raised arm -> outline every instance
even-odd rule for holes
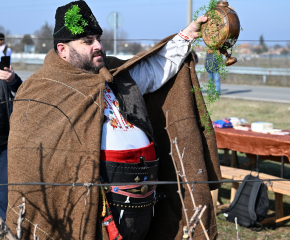
[[[200,24],[207,21],[207,17],[201,16],[197,20],[192,22],[183,30],[178,34],[170,41],[157,53],[146,59],[141,61],[140,63],[130,70],[130,74],[137,84],[142,94],[155,91],[163,85],[178,72],[183,62],[190,52],[190,45],[195,39],[199,37]]]

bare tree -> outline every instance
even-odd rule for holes
[[[34,42],[30,34],[25,34],[22,39],[21,42],[14,45],[13,46],[13,51],[16,52],[24,52],[25,45],[34,45]]]
[[[268,48],[266,44],[265,43],[263,35],[261,35],[259,41],[259,45],[261,48],[262,52],[267,52],[268,50]]]
[[[135,54],[143,50],[145,50],[144,49],[140,43],[132,42],[126,40],[128,35],[124,30],[118,30],[117,33],[117,52],[119,53],[121,52],[127,54]],[[111,29],[103,29],[102,42],[102,44],[107,54],[112,54],[114,51],[114,31]]]
[[[127,42],[129,43],[120,44],[119,49],[119,51],[123,52],[127,54],[134,55],[141,51],[145,50],[140,43],[134,42]]]
[[[114,50],[114,34],[113,30],[103,29],[102,39],[102,43],[103,47],[107,54],[112,54]]]
[[[286,56],[290,54],[289,50],[288,50],[284,48],[281,52],[281,56],[282,55]]]
[[[9,33],[10,35],[10,30],[5,29],[1,24],[0,27],[0,33],[3,33],[6,37]]]
[[[276,44],[272,47],[276,50],[280,48],[281,48],[283,47],[279,44]]]
[[[112,54],[114,51],[114,31],[111,29],[103,29],[102,40],[102,44],[107,54]],[[122,40],[126,39],[128,34],[123,30],[118,30],[117,33],[117,51],[120,52],[119,48],[126,43]]]
[[[5,29],[1,24],[0,27],[0,33],[3,33],[4,34],[6,39],[5,38],[5,42],[9,47],[13,44],[11,44],[11,39],[8,37],[6,37],[10,34],[10,30]]]
[[[53,26],[49,25],[46,21],[45,23],[39,30],[35,31],[34,35],[35,35],[36,39],[35,37],[36,52],[39,53],[48,53],[53,47],[53,34],[52,36],[53,30]]]

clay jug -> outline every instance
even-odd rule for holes
[[[225,65],[229,66],[237,62],[237,60],[235,57],[231,57],[231,54],[228,53],[227,49],[231,48],[236,42],[239,36],[240,30],[240,22],[238,16],[236,12],[233,8],[229,6],[228,2],[226,0],[222,1],[218,1],[213,14],[209,11],[206,15],[209,20],[201,25],[201,31],[202,37],[205,43],[210,49],[208,53],[212,52],[215,50],[217,54],[224,54],[227,58]]]

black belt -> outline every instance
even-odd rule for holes
[[[143,198],[142,201],[137,203],[131,203],[133,202],[128,203],[124,203],[124,201],[110,200],[108,200],[110,206],[113,210],[114,208],[132,211],[148,210],[149,206],[151,209],[158,201],[163,199],[168,198],[168,195],[163,193],[157,193],[154,199],[151,195],[151,199],[145,202]]]
[[[100,163],[100,172],[104,182],[110,183],[133,182],[137,182],[135,183],[146,181],[157,181],[158,169],[159,160],[151,161],[141,163],[125,163],[113,162],[101,160]]]
[[[100,171],[103,182],[108,183],[120,183],[124,182],[131,183],[135,182],[137,186],[139,182],[144,182],[148,181],[148,185],[145,185],[126,189],[122,190],[131,194],[132,195],[136,194],[140,195],[144,195],[157,187],[154,185],[150,185],[150,181],[158,181],[158,168],[159,160],[145,162],[144,158],[140,157],[140,163],[123,163],[107,161],[101,160],[100,167]],[[149,196],[144,196],[144,198],[134,198],[134,196],[130,196],[130,203],[125,203],[127,196],[121,195],[116,191],[112,190],[112,192],[109,187],[103,189],[107,190],[106,195],[109,203],[111,207],[124,208],[138,210],[144,209],[149,207],[156,203],[157,199],[154,195],[156,195],[156,192],[152,192]]]

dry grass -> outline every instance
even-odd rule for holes
[[[214,121],[219,119],[233,117],[244,118],[250,123],[257,121],[269,122],[273,123],[274,128],[278,128],[290,130],[290,104],[282,103],[275,103],[254,101],[223,98],[208,106],[208,110],[212,112],[211,119]]]

